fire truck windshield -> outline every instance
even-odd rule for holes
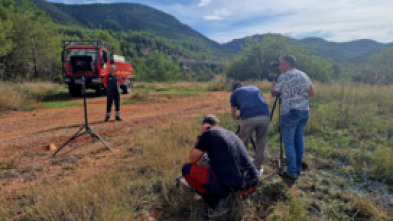
[[[71,56],[78,55],[88,55],[92,57],[92,61],[95,62],[97,62],[97,50],[93,49],[68,49],[67,52],[66,57],[66,61],[70,61]]]

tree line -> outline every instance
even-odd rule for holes
[[[179,44],[174,44],[163,38],[147,32],[132,32],[128,33],[109,30],[89,29],[76,26],[69,26],[56,24],[42,11],[38,9],[29,0],[0,0],[0,45],[0,79],[4,81],[9,80],[15,81],[36,80],[62,80],[61,71],[61,40],[98,40],[111,42],[114,46],[116,54],[121,54],[134,64],[134,69],[139,80],[156,81],[163,81],[193,78],[195,74],[203,69],[203,73],[197,74],[197,79],[210,79],[216,74],[221,73],[223,69],[209,68],[215,66],[214,63],[206,66],[205,63],[188,67],[185,63],[190,60],[197,64],[204,53],[191,51]]]
[[[61,52],[59,45],[60,39],[55,24],[41,11],[37,9],[29,1],[23,0],[19,1],[9,0],[0,0],[0,15],[1,19],[0,28],[0,78],[3,80],[24,80],[41,78],[46,79],[51,79],[55,77],[56,70],[60,68],[57,55]]]

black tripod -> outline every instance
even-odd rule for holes
[[[86,94],[85,83],[85,76],[83,75],[81,81],[82,79],[82,90],[84,102],[84,112],[85,124],[81,126],[77,132],[68,140],[52,154],[52,157],[56,156],[56,154],[62,150],[68,143],[82,135],[87,134],[89,134],[93,137],[91,138],[96,138],[102,142],[106,148],[113,152],[113,151],[99,135],[90,127],[88,123],[87,110]],[[84,132],[83,130],[84,128]]]
[[[282,140],[282,136],[280,127],[281,107],[281,100],[279,96],[280,95],[277,95],[273,105],[272,110],[270,114],[270,121],[272,121],[273,116],[276,106],[278,100],[279,102],[279,127],[280,139],[279,137],[280,143],[280,156],[278,160],[277,158],[277,163],[279,170],[279,174],[282,174],[283,172],[283,167],[282,165],[284,160],[283,157],[283,151]]]

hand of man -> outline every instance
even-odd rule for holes
[[[205,132],[206,131],[211,129],[211,125],[206,123],[204,124],[203,124],[200,130],[200,132],[201,134]]]
[[[239,120],[240,118],[239,114],[238,116],[237,113],[237,109],[234,107],[232,107],[231,110],[231,115],[234,120]]]

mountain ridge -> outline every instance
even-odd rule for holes
[[[145,31],[170,40],[175,43],[182,45],[190,49],[205,53],[212,53],[218,55],[240,54],[242,45],[245,45],[246,35],[244,38],[236,39],[226,43],[220,44],[212,40],[183,23],[173,16],[152,7],[137,3],[108,3],[74,4],[52,3],[42,0],[31,0],[40,8],[46,12],[55,22],[66,25],[77,25],[92,29],[102,29],[127,32],[138,31]],[[313,54],[339,62],[344,62],[349,61],[357,57],[379,51],[384,47],[393,44],[393,43],[384,44],[371,39],[362,39],[346,42],[338,42],[328,41],[322,38],[316,37],[311,37],[300,39],[294,39],[284,36],[288,42],[302,46],[312,51]],[[265,34],[260,34],[251,36],[261,40]],[[282,36],[284,35],[276,34]]]
[[[263,37],[266,35],[278,35],[285,38],[288,42],[294,44],[302,46],[310,50],[314,54],[325,58],[329,58],[335,61],[349,61],[354,58],[362,55],[366,55],[373,52],[377,52],[386,46],[391,45],[382,43],[369,39],[361,39],[352,41],[344,42],[336,42],[328,41],[324,39],[317,37],[311,37],[300,39],[293,39],[280,34],[264,34],[249,36],[260,40],[258,41],[263,41]],[[236,39],[223,45],[226,47],[230,48],[235,51],[240,51],[242,47],[246,44],[245,38]]]

